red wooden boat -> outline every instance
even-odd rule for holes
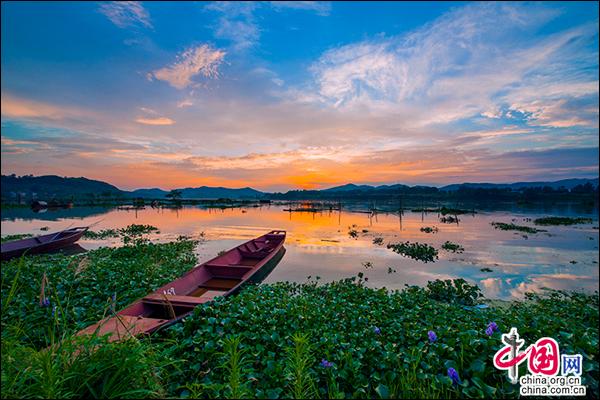
[[[181,277],[165,285],[121,310],[115,316],[106,318],[80,331],[78,335],[96,333],[100,335],[110,334],[109,341],[116,341],[143,334],[149,334],[160,328],[173,324],[191,313],[196,306],[210,301],[215,297],[235,294],[246,282],[259,282],[279,263],[285,252],[284,244],[286,231],[272,231],[264,235],[240,245],[219,256],[197,266],[190,270]]]
[[[58,250],[69,246],[78,241],[89,227],[76,227],[57,232],[48,234],[9,242],[1,244],[1,259],[6,260],[26,254],[38,254]]]

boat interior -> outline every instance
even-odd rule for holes
[[[174,319],[186,314],[198,305],[207,302],[232,290],[248,278],[254,271],[265,263],[269,254],[274,251],[285,237],[285,232],[279,231],[274,231],[268,234],[245,243],[212,260],[193,269],[180,278],[146,296],[133,306],[124,310],[119,314],[124,315],[139,316],[147,318]]]

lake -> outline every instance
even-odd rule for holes
[[[158,209],[126,210],[98,207],[83,207],[38,213],[22,208],[2,209],[1,235],[21,233],[44,234],[40,228],[48,227],[49,233],[69,227],[95,224],[93,230],[124,227],[130,224],[150,224],[159,228],[160,234],[149,235],[155,241],[170,241],[183,234],[198,237],[203,233],[204,240],[198,244],[197,253],[201,262],[216,256],[219,251],[228,249],[273,229],[285,229],[288,233],[285,246],[288,252],[264,282],[288,281],[305,282],[308,276],[319,277],[321,282],[341,279],[363,272],[368,279],[367,285],[373,287],[401,288],[405,285],[425,285],[430,280],[460,277],[479,285],[487,297],[501,299],[522,298],[526,291],[538,291],[545,287],[557,289],[593,291],[598,290],[598,210],[581,211],[567,208],[479,211],[473,214],[459,215],[459,224],[441,223],[437,214],[405,211],[403,215],[378,213],[374,215],[349,211],[285,212],[286,205],[267,205],[259,207],[212,209],[191,206],[180,209]],[[574,215],[594,218],[593,223],[570,226],[537,227],[548,231],[534,234],[493,229],[492,221],[534,226],[531,219],[549,215]],[[439,259],[429,263],[408,259],[372,242],[375,237],[382,237],[385,244],[407,241],[427,243],[439,249]],[[85,249],[121,245],[115,238],[106,240],[80,240],[79,244]],[[448,252],[440,248],[445,241],[457,243],[464,247],[464,253]],[[420,230],[424,226],[437,227],[437,233],[425,233]],[[359,233],[354,239],[348,234],[351,228]],[[483,272],[481,268],[490,268],[492,272]]]

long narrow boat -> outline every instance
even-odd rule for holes
[[[122,340],[129,337],[152,333],[158,329],[175,323],[191,313],[196,306],[210,301],[219,296],[228,296],[237,292],[247,282],[259,282],[279,263],[285,252],[283,245],[286,237],[286,231],[276,230],[246,242],[190,270],[181,277],[165,285],[131,304],[111,317],[106,318],[80,331],[78,335],[97,333],[99,335],[110,334],[110,341]]]
[[[76,227],[57,232],[48,234],[9,242],[1,244],[1,259],[6,260],[26,254],[38,254],[58,250],[69,246],[78,241],[81,237],[88,229],[88,227]]]

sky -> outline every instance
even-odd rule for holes
[[[376,185],[393,183],[438,185],[463,182],[506,182],[598,177],[599,124],[598,2],[511,3],[411,2],[9,2],[1,2],[1,174],[80,176],[106,181],[124,190],[153,186],[165,189],[202,186],[251,187],[261,190],[318,189],[351,182]]]

